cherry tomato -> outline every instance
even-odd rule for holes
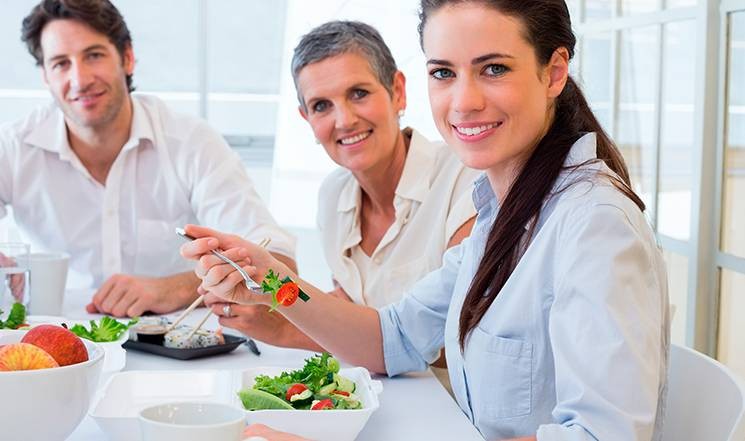
[[[329,400],[328,398],[319,401],[311,407],[311,410],[316,410],[333,409],[334,407],[333,403],[330,398]]]
[[[291,397],[293,396],[301,393],[308,389],[305,385],[301,383],[296,383],[298,384],[294,384],[289,388],[288,389],[286,393],[286,399],[287,401],[291,401]]]
[[[299,295],[299,289],[298,285],[294,282],[287,282],[282,285],[277,292],[276,296],[278,303],[284,306],[289,306],[293,304],[297,299]]]

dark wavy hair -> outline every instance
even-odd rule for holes
[[[644,203],[632,190],[628,171],[621,154],[594,116],[582,92],[570,76],[565,87],[555,102],[555,116],[548,131],[538,144],[518,175],[501,205],[499,213],[488,236],[484,254],[464,301],[459,323],[459,341],[462,349],[470,332],[476,327],[492,304],[517,265],[533,231],[526,231],[525,226],[540,214],[541,207],[549,195],[563,167],[564,162],[572,146],[584,133],[595,132],[597,137],[597,156],[616,174],[610,176],[611,182],[643,211]],[[576,39],[572,31],[569,13],[564,0],[422,0],[419,18],[420,44],[428,17],[444,6],[471,3],[477,3],[519,20],[523,25],[523,37],[534,49],[540,66],[546,66],[557,49],[565,47],[571,60],[574,54]]]
[[[21,40],[25,43],[30,53],[35,59],[38,66],[43,66],[43,52],[41,46],[41,37],[44,27],[52,21],[62,19],[76,20],[89,26],[96,31],[106,36],[122,57],[126,49],[132,47],[132,41],[130,32],[122,16],[116,7],[109,0],[41,0],[23,20]],[[132,75],[127,74],[126,79],[127,87],[130,92],[134,91]]]

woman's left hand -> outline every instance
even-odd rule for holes
[[[267,426],[260,424],[252,424],[247,427],[244,432],[244,441],[310,441],[305,438],[299,437],[299,436],[277,431]]]

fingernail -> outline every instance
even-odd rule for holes
[[[249,254],[248,250],[244,249],[240,249],[239,252],[239,256],[242,257],[247,257]]]
[[[209,239],[207,244],[211,247],[216,247],[219,245],[219,241],[216,239]]]

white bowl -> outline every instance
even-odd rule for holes
[[[239,441],[245,426],[245,419],[242,411],[233,406],[217,403],[180,402],[156,405],[142,410],[139,414],[140,426],[142,430],[143,441],[202,441],[206,440]]]
[[[163,370],[159,371],[128,371],[114,374],[104,387],[99,399],[89,413],[110,441],[140,441],[140,425],[137,417],[141,410],[154,405],[178,401],[231,403],[239,385],[239,373],[232,371],[176,371]]]
[[[249,424],[258,423],[264,424],[278,430],[298,435],[309,439],[329,441],[353,441],[364,427],[371,414],[379,407],[378,395],[382,390],[382,383],[376,380],[372,380],[368,371],[360,367],[346,369],[341,369],[340,374],[356,383],[355,395],[359,397],[363,405],[362,409],[348,410],[325,410],[321,411],[303,410],[268,410],[246,411],[246,419]],[[241,389],[251,388],[257,375],[277,376],[287,368],[267,367],[259,367],[243,371]],[[237,405],[242,407],[242,403],[236,398]]]
[[[88,411],[91,400],[96,390],[105,355],[104,351],[98,344],[82,339],[89,353],[89,360],[85,362],[56,368],[24,371],[0,372],[0,389],[3,398],[0,402],[0,440],[15,441],[61,441],[71,434],[85,416]],[[25,335],[26,331],[0,331],[0,345],[16,343]]]

